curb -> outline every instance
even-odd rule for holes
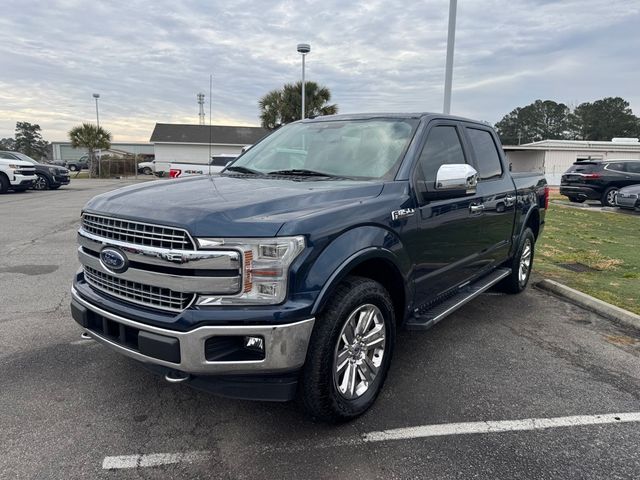
[[[606,318],[627,326],[640,330],[640,316],[634,313],[613,305],[571,288],[558,282],[548,279],[544,279],[534,284],[538,288],[550,292],[571,302],[585,309],[596,313]]]

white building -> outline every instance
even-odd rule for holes
[[[514,172],[522,172],[533,171],[545,173],[549,185],[559,185],[562,174],[576,161],[587,160],[636,159],[640,159],[640,143],[638,139],[630,138],[608,141],[545,140],[517,146],[503,146],[505,152]]]
[[[157,123],[149,141],[154,144],[156,165],[174,162],[200,163],[207,164],[211,155],[224,154],[239,154],[244,146],[252,145],[269,133],[266,129],[255,127],[182,124],[171,124]]]

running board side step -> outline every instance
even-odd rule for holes
[[[494,271],[470,284],[463,287],[453,296],[435,305],[421,314],[416,315],[405,324],[406,330],[427,330],[453,312],[484,292],[504,278],[511,274],[511,269],[507,268],[502,268]]]

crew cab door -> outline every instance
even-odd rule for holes
[[[477,187],[478,201],[481,211],[478,218],[481,223],[478,242],[480,249],[480,257],[477,261],[482,264],[482,269],[490,269],[505,261],[508,257],[511,245],[515,218],[515,211],[517,198],[515,185],[506,164],[499,141],[492,129],[484,127],[478,124],[464,124],[465,138],[472,156],[473,164],[479,174]]]
[[[414,265],[414,279],[416,295],[416,306],[426,305],[440,295],[472,278],[479,270],[476,260],[483,246],[481,238],[481,215],[476,212],[476,204],[480,202],[480,197],[476,194],[444,199],[431,199],[430,195],[435,191],[435,179],[439,167],[446,164],[471,164],[470,157],[463,144],[461,127],[457,123],[449,121],[434,121],[429,126],[425,142],[413,168],[412,181],[416,197],[416,205],[417,227],[408,245]]]

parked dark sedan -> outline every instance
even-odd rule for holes
[[[631,185],[640,183],[640,160],[609,160],[605,161],[580,161],[573,164],[561,178],[560,194],[568,197],[570,201],[580,203],[588,199],[593,200],[599,200],[603,206],[615,206],[615,199],[618,189]]]
[[[25,161],[33,164],[36,169],[37,180],[33,184],[31,188],[37,190],[58,189],[60,186],[69,184],[70,182],[69,170],[63,167],[51,165],[43,164],[19,152],[0,151],[0,158],[5,158]]]
[[[637,184],[623,188],[619,190],[616,196],[616,206],[626,209],[636,210],[640,210],[640,184]]]

